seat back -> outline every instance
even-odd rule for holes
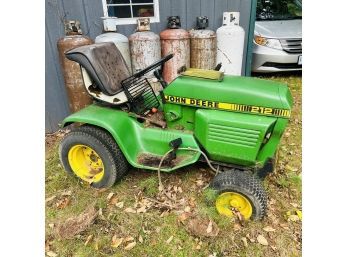
[[[87,72],[95,84],[104,94],[111,96],[116,94],[122,91],[121,81],[129,77],[130,73],[125,61],[122,56],[120,52],[115,45],[115,44],[111,42],[105,43],[100,43],[78,47],[71,50],[65,53],[67,58],[70,60],[78,62]]]

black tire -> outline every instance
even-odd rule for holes
[[[116,162],[116,167],[118,171],[116,179],[116,182],[120,180],[129,170],[129,164],[119,147],[112,136],[109,132],[101,128],[95,126],[89,125],[82,125],[82,126],[76,129],[76,131],[81,131],[92,135],[99,139],[109,150],[112,154],[114,158],[115,164]]]
[[[113,153],[104,141],[97,137],[89,133],[82,131],[81,132],[79,128],[67,134],[61,142],[59,148],[59,156],[62,164],[67,173],[77,177],[70,166],[68,158],[68,154],[71,148],[77,145],[84,145],[89,147],[93,149],[100,157],[103,163],[104,167],[104,174],[100,181],[96,182],[92,182],[91,185],[96,188],[104,188],[111,187],[115,182],[118,177],[120,177],[121,172],[118,169],[119,166],[115,160]]]
[[[217,191],[217,195],[227,192],[235,192],[244,196],[250,203],[252,207],[252,211],[251,220],[259,220],[263,218],[266,214],[267,204],[267,195],[259,179],[251,174],[247,172],[235,170],[229,170],[231,171],[226,171],[215,176],[210,186]]]

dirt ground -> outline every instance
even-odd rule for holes
[[[279,158],[275,172],[265,179],[264,185],[268,194],[268,212],[264,220],[257,222],[245,222],[220,216],[216,212],[209,197],[209,190],[205,189],[212,177],[207,166],[196,165],[185,168],[171,174],[163,174],[162,178],[165,188],[164,192],[158,193],[157,173],[133,169],[118,183],[108,190],[96,190],[72,177],[66,175],[60,163],[57,151],[59,141],[66,132],[62,131],[46,136],[46,222],[46,235],[45,250],[46,256],[84,257],[89,256],[207,256],[211,257],[226,256],[301,256],[302,242],[302,179],[301,175],[302,149],[302,77],[296,73],[289,76],[271,76],[264,78],[286,83],[291,90],[294,100],[294,106],[289,125],[282,139],[278,154]],[[75,228],[72,224],[78,224]]]

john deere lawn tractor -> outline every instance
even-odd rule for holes
[[[260,179],[273,169],[272,163],[282,135],[289,120],[292,104],[292,97],[286,85],[280,83],[245,77],[225,75],[217,70],[183,69],[180,76],[168,85],[162,78],[163,65],[174,56],[169,55],[138,73],[131,75],[119,51],[113,43],[100,43],[76,48],[66,53],[67,58],[80,64],[86,89],[95,100],[93,104],[67,117],[63,122],[62,127],[75,123],[74,129],[65,136],[59,147],[60,159],[67,173],[74,175],[97,188],[110,187],[124,176],[131,166],[135,168],[165,172],[170,172],[198,162],[205,162],[216,174],[209,186],[216,191],[216,209],[221,215],[234,216],[237,210],[245,219],[261,219],[266,213],[267,198]],[[163,88],[155,94],[149,79],[153,73]]]

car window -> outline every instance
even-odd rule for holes
[[[277,20],[298,19],[302,19],[302,1],[296,0],[257,0],[256,20]]]

